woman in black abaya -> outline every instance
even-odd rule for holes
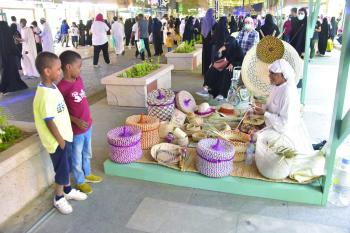
[[[233,75],[233,68],[237,66],[241,66],[244,56],[243,52],[238,43],[234,37],[229,36],[226,41],[221,48],[219,48],[214,58],[213,65],[217,61],[221,60],[225,58],[229,62],[223,70],[214,69],[214,65],[211,66],[205,75],[204,79],[203,90],[196,93],[201,96],[206,97],[210,94],[218,100],[222,100],[227,97],[228,92],[231,84],[231,80]]]
[[[291,34],[291,37],[290,44],[295,48],[299,55],[300,57],[305,51],[305,41],[306,37],[307,19],[307,13],[305,9],[304,8],[300,8],[298,12],[298,19],[295,26],[297,27],[294,29],[293,30],[293,34]]]
[[[321,27],[321,32],[319,33],[318,50],[321,55],[325,55],[326,50],[327,46],[327,42],[329,37],[329,26],[327,18],[324,18]]]
[[[81,46],[85,46],[86,42],[85,34],[86,28],[85,24],[84,26],[82,19],[81,21],[80,19],[78,27],[79,33],[79,45]]]
[[[261,27],[259,31],[258,31],[260,36],[260,40],[264,37],[269,35],[273,36],[278,37],[280,33],[278,26],[274,23],[273,18],[274,17],[270,14],[267,14],[265,20],[265,24],[262,26]]]
[[[213,62],[213,60],[217,52],[224,44],[227,39],[230,35],[227,26],[227,19],[224,15],[222,18],[221,16],[215,28],[213,36],[212,57],[211,55],[212,59],[211,62]]]
[[[238,31],[238,25],[234,16],[231,16],[231,20],[229,25],[230,27],[230,32],[231,34]]]
[[[9,27],[5,21],[0,21],[0,43],[1,69],[1,75],[0,92],[4,94],[8,92],[12,92],[25,89],[27,88],[27,85],[21,80],[16,62],[17,57],[21,55],[16,46]]]
[[[153,39],[153,43],[155,52],[154,56],[158,56],[162,55],[163,52],[162,47],[162,33],[161,31],[162,25],[161,21],[157,18],[153,18],[152,29]]]
[[[18,53],[20,54],[22,50],[22,43],[20,43],[21,38],[21,34],[19,33],[17,29],[17,25],[15,24],[11,24],[10,28],[10,32],[16,46]],[[19,71],[20,69],[21,71],[21,56],[19,55],[20,56],[16,56],[16,63]]]
[[[191,15],[186,22],[183,36],[183,41],[192,42],[190,41],[194,40],[194,30],[193,19],[194,19]]]
[[[214,11],[210,8],[206,13],[205,17],[202,19],[201,26],[201,32],[203,40],[202,55],[202,75],[206,75],[205,74],[209,68],[210,65],[212,60],[211,56],[212,52],[212,47],[213,43],[212,38],[213,29],[216,23],[213,15]]]

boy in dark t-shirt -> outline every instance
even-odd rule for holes
[[[62,53],[59,57],[61,61],[64,75],[63,79],[59,82],[58,87],[62,94],[67,105],[72,125],[73,132],[72,153],[71,152],[72,170],[75,180],[77,189],[87,194],[92,193],[92,189],[88,183],[98,183],[102,181],[102,178],[91,173],[90,159],[92,154],[91,144],[92,122],[90,115],[89,105],[86,96],[82,79],[80,76],[80,71],[82,63],[81,56],[77,53],[69,50]]]

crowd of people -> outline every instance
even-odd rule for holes
[[[165,14],[162,18],[147,16],[140,14],[133,18],[123,19],[116,16],[110,21],[105,19],[101,13],[83,23],[83,21],[68,23],[67,19],[63,20],[55,38],[62,47],[69,47],[71,42],[74,48],[81,46],[93,46],[93,67],[99,67],[98,62],[101,51],[106,64],[110,64],[109,46],[113,47],[116,55],[125,55],[125,47],[135,47],[135,56],[145,60],[147,55],[147,60],[152,60],[152,56],[161,56],[164,52],[162,47],[166,47],[167,52],[171,51],[182,42],[201,41],[203,45],[202,56],[202,74],[204,78],[203,90],[197,93],[202,96],[213,94],[219,101],[227,97],[226,89],[234,66],[240,66],[246,53],[264,37],[270,35],[281,38],[292,45],[302,58],[304,56],[307,20],[308,14],[305,8],[292,8],[290,14],[283,24],[283,31],[279,30],[274,16],[270,14],[263,16],[224,16],[216,20],[212,8],[208,10],[203,18],[189,16],[182,18],[178,18]],[[10,67],[6,66],[2,74],[4,82],[9,74],[17,74],[20,69],[27,78],[38,77],[38,73],[34,64],[37,54],[43,51],[54,52],[54,42],[50,27],[45,18],[40,18],[40,25],[34,20],[29,26],[25,18],[18,23],[16,17],[12,16],[8,30],[2,29],[1,36],[12,46],[6,46],[2,52],[2,57],[4,61],[9,58],[5,54],[13,53],[14,64],[9,72]],[[338,21],[333,17],[329,19],[323,16],[318,19],[310,45],[311,49],[310,58],[314,58],[315,55],[324,56],[329,49],[329,43],[335,39],[338,31]],[[0,92],[4,93],[19,90],[25,86],[18,78],[19,89],[12,88],[18,84],[8,85],[2,84]],[[213,81],[218,73],[226,77],[221,84]],[[225,69],[218,69],[214,67],[226,65]],[[154,54],[151,53],[150,44],[153,44]],[[2,28],[7,26],[3,23]]]

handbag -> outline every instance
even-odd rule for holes
[[[139,52],[142,53],[144,51],[145,47],[144,40],[143,39],[139,39],[137,42],[137,47]]]
[[[221,58],[223,59],[220,59],[214,62],[212,66],[217,70],[219,71],[223,71],[227,66],[229,63],[229,61],[225,58]]]
[[[333,46],[333,41],[330,39],[327,40],[327,45],[326,50],[327,52],[331,52],[333,50],[334,44]]]

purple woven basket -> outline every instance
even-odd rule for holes
[[[198,144],[196,149],[197,153],[196,166],[199,172],[204,175],[210,177],[223,177],[228,176],[232,173],[233,167],[234,150],[234,146],[228,142],[218,139],[209,138],[207,139],[202,139]]]
[[[174,92],[170,89],[166,89],[163,88],[155,90],[148,94],[147,100],[148,108],[148,115],[157,117],[158,118],[162,121],[167,121],[171,120],[175,110],[175,96]]]
[[[110,149],[110,159],[116,163],[120,163],[124,164],[133,162],[141,158],[143,153],[141,146],[141,130],[133,126],[125,126],[112,129],[107,133],[107,139]]]

